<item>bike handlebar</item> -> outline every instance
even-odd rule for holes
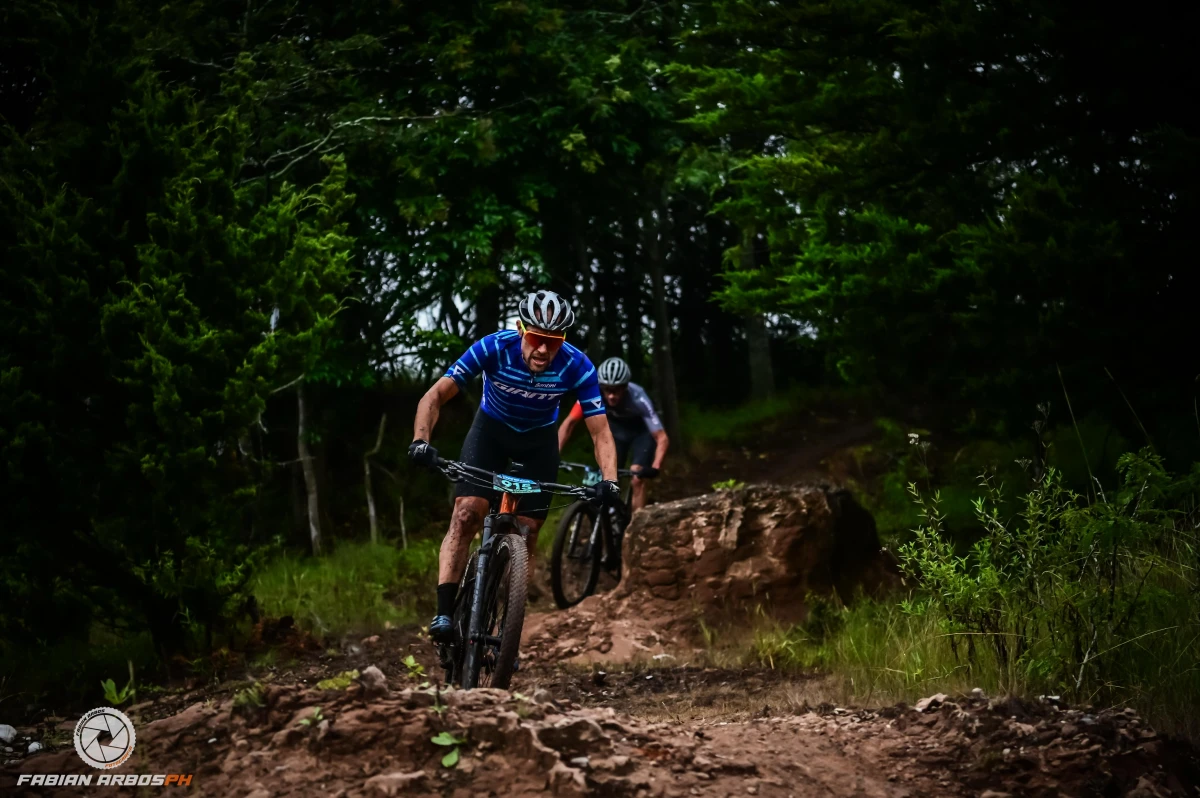
[[[569,470],[599,471],[596,467],[584,464],[565,461],[560,461],[559,466],[564,469]],[[631,476],[637,473],[629,469],[618,469],[618,477],[623,476]]]
[[[457,481],[453,472],[465,473],[491,481],[498,476],[512,476],[497,473],[469,465],[460,461],[444,459],[438,456],[432,466],[453,480]],[[593,498],[586,487],[577,485],[569,485],[531,480],[542,491],[587,499]]]

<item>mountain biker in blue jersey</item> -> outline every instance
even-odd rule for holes
[[[631,470],[635,472],[632,482],[632,509],[635,511],[645,506],[645,481],[658,475],[669,446],[669,439],[649,397],[641,386],[630,381],[631,372],[625,361],[617,356],[604,361],[598,370],[598,379],[604,400],[609,423],[616,445],[618,467],[623,467],[626,457],[632,453]],[[565,446],[579,420],[585,417],[586,409],[578,402],[559,428],[559,450]]]
[[[565,332],[575,319],[568,302],[552,291],[537,291],[522,299],[518,309],[518,330],[493,333],[474,343],[425,394],[418,405],[409,457],[416,464],[433,465],[438,453],[428,442],[442,406],[478,375],[484,374],[483,400],[462,448],[460,459],[467,464],[495,472],[504,472],[510,459],[523,465],[520,476],[542,482],[556,480],[559,460],[555,425],[562,396],[573,391],[579,400],[604,480],[595,486],[594,497],[606,502],[619,503],[615,443],[609,428],[593,364],[579,349],[565,342]],[[431,638],[446,643],[452,635],[451,613],[469,552],[469,543],[479,531],[496,491],[462,482],[456,484],[453,516],[440,550],[436,616],[428,627]],[[532,531],[527,542],[531,568],[538,530],[545,520],[550,494],[524,496],[517,517]]]

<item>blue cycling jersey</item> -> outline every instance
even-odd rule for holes
[[[556,423],[562,394],[575,391],[586,417],[605,414],[595,368],[585,354],[568,343],[564,343],[545,371],[539,374],[532,374],[521,355],[521,336],[517,331],[507,330],[488,335],[475,343],[447,370],[445,376],[454,379],[461,389],[478,374],[484,374],[484,387],[481,411],[521,433]]]

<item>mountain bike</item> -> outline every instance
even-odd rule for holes
[[[594,592],[603,564],[620,581],[621,549],[624,532],[632,515],[632,485],[626,482],[621,505],[608,507],[605,511],[586,502],[576,502],[569,507],[559,522],[550,558],[550,577],[552,592],[557,606],[563,610],[575,605]],[[583,470],[582,482],[585,487],[597,484],[603,479],[599,468],[578,463],[560,462],[560,467],[569,471]],[[634,471],[620,468],[618,478],[632,476]]]
[[[512,475],[496,473],[438,457],[433,466],[454,482],[465,481],[495,490],[501,495],[491,503],[489,514],[484,518],[481,543],[470,559],[459,586],[452,616],[453,637],[451,642],[438,644],[438,656],[449,683],[468,689],[480,686],[508,688],[515,668],[524,618],[528,581],[527,527],[519,522],[516,513],[520,496],[544,492],[575,497],[585,504],[589,496],[588,486],[538,482]],[[511,464],[510,470],[520,471],[520,464]]]

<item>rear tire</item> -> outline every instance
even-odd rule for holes
[[[462,686],[469,689],[477,686],[504,689],[509,687],[519,651],[528,587],[528,556],[525,542],[519,534],[505,534],[498,537],[496,547],[489,561],[485,578],[481,630],[486,637],[499,637],[499,647],[485,643],[481,648],[475,648],[468,642],[468,653]]]
[[[602,534],[595,537],[594,546],[591,538],[600,514],[587,501],[579,501],[569,507],[559,523],[551,553],[550,576],[552,591],[556,604],[561,609],[566,609],[578,603],[594,592],[599,576],[604,543]]]

